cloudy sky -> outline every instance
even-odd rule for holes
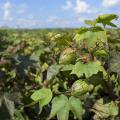
[[[0,0],[0,26],[7,26],[17,28],[15,27],[24,28],[42,28],[69,27],[78,27],[84,24],[84,22],[83,24],[84,19],[94,19],[98,14],[111,13],[115,13],[119,15],[120,17],[120,0]],[[117,23],[120,28],[120,20],[118,20]]]

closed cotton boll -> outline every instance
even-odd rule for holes
[[[93,88],[93,85],[89,84],[84,81],[80,80],[78,80],[74,82],[71,89],[72,89],[71,95],[72,94],[74,96],[78,96],[88,93],[86,92],[90,92]]]
[[[75,61],[76,57],[75,51],[71,48],[67,48],[61,53],[59,61],[60,64],[69,64]]]

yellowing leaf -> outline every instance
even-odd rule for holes
[[[103,99],[99,99],[98,102],[97,100],[93,107],[92,111],[96,113],[97,118],[102,118],[100,119],[111,117],[109,116],[114,116],[118,115],[118,110],[119,112],[118,108],[119,109],[117,105],[112,101],[108,103],[104,104]]]

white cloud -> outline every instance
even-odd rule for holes
[[[8,1],[4,3],[2,7],[3,11],[3,19],[6,20],[11,21],[12,20],[12,16],[11,15],[10,10],[12,6],[12,4]]]
[[[11,1],[8,1],[4,2],[2,5],[1,3],[2,7],[2,10],[3,14],[2,12],[3,16],[2,17],[4,21],[14,21],[12,20],[16,18],[14,17],[16,17],[20,14],[24,14],[28,9],[28,8],[27,4],[23,3],[22,3],[18,5],[10,2]]]
[[[86,18],[87,17],[79,17],[78,19],[78,23],[83,23]]]
[[[65,10],[72,8],[73,5],[71,0],[67,0],[65,5],[64,5],[61,7]]]
[[[94,13],[98,12],[98,10],[94,8],[90,8],[92,7],[84,0],[75,0],[75,4],[72,3],[72,0],[67,0],[66,3],[67,4],[61,7],[65,10],[69,10],[68,9],[74,10],[74,12],[78,14],[83,13]]]
[[[34,19],[20,18],[16,20],[16,26],[20,28],[31,28],[36,26],[40,26],[41,25],[40,21]]]
[[[46,22],[45,20],[45,24],[49,27],[49,26],[56,27],[63,27],[61,28],[70,27],[73,23],[73,19],[66,19],[60,18],[56,16],[49,16],[47,20]]]
[[[54,22],[58,20],[59,19],[55,16],[49,16],[47,22]]]
[[[87,4],[88,3],[82,0],[76,0],[76,5],[74,9],[76,13],[84,13],[89,12],[89,5]]]
[[[46,22],[46,24],[54,24],[56,27],[56,25],[60,25],[61,24],[61,20],[63,24],[63,20],[62,20],[56,16],[49,16]]]
[[[105,7],[110,7],[120,4],[120,2],[119,4],[120,0],[103,0],[102,5]]]

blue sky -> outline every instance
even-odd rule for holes
[[[79,27],[85,23],[83,21],[86,19],[92,19],[96,18],[96,16],[100,14],[111,13],[115,13],[119,15],[120,17],[120,0],[0,0],[0,26],[7,26],[17,28],[50,28],[63,27],[61,28],[68,27]],[[116,22],[119,27],[120,27],[120,20],[119,20]]]

